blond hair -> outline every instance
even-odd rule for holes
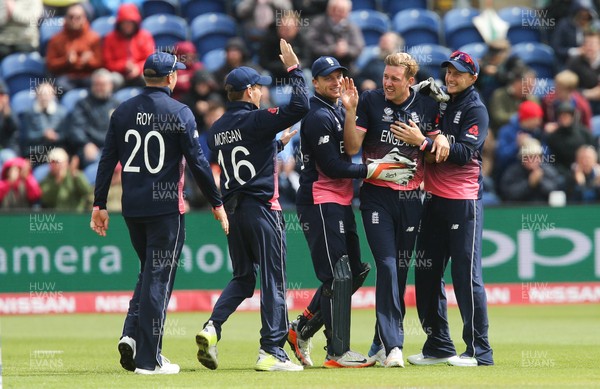
[[[387,56],[384,61],[385,65],[390,66],[403,66],[406,68],[405,75],[407,79],[415,76],[419,69],[419,65],[416,61],[410,54],[402,52],[394,53]]]
[[[564,70],[555,75],[555,83],[569,90],[573,90],[577,89],[579,82],[579,78],[577,74],[570,70]]]

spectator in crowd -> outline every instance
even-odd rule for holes
[[[36,91],[36,99],[32,108],[26,111],[22,114],[21,143],[21,152],[24,157],[29,157],[36,146],[41,146],[46,150],[53,147],[63,147],[65,140],[65,129],[67,113],[66,109],[58,103],[56,95],[56,89],[50,83],[44,82],[37,86]]]
[[[80,4],[84,6],[86,10],[86,12],[90,12],[90,15],[93,11],[93,7],[88,0],[43,0],[44,8],[44,14],[53,17],[64,16],[68,12],[68,8],[74,4]],[[104,2],[114,2],[114,0],[101,0]],[[122,0],[117,0],[118,2]]]
[[[48,70],[57,77],[57,86],[66,91],[74,88],[89,87],[90,83],[89,79],[92,72],[102,66],[102,57],[101,38],[90,26],[84,8],[81,4],[75,4],[68,7],[64,20],[64,29],[52,37],[48,44],[46,59]]]
[[[41,190],[37,182],[31,173],[31,167],[29,161],[20,157],[16,157],[6,161],[2,167],[0,182],[0,209],[18,209],[29,208],[40,200]]]
[[[86,177],[94,177],[101,151],[104,145],[107,130],[112,112],[118,107],[119,103],[113,96],[113,79],[111,73],[107,70],[102,68],[95,71],[92,75],[90,93],[84,98],[77,102],[71,113],[68,123],[68,140],[71,152],[79,157],[80,163],[80,168],[84,169],[93,164],[92,171],[87,172]]]
[[[226,93],[224,89],[224,81],[227,74],[232,70],[238,67],[245,66],[250,66],[256,69],[260,73],[262,70],[252,63],[250,54],[243,40],[238,37],[233,37],[227,43],[225,49],[226,55],[225,64],[213,74],[216,80],[223,98],[226,99]]]
[[[551,38],[551,45],[557,57],[559,63],[565,63],[571,57],[575,57],[581,54],[581,48],[584,38],[584,32],[592,29],[593,24],[596,12],[591,4],[586,1],[576,0],[571,3],[571,8],[568,17],[562,18],[557,24]]]
[[[18,155],[19,151],[18,144],[19,123],[12,111],[10,103],[9,91],[5,83],[0,78],[0,168],[5,161]]]
[[[224,103],[222,96],[218,92],[218,86],[211,73],[206,70],[197,70],[192,77],[191,87],[187,94],[182,97],[181,102],[187,105],[192,111],[194,115],[199,133],[205,132],[208,127],[205,122],[204,116],[210,108],[212,104],[218,104],[223,105]]]
[[[565,102],[560,105],[557,110],[557,126],[550,131],[546,130],[546,142],[550,149],[551,154],[555,157],[556,166],[559,172],[565,176],[569,176],[571,166],[575,161],[575,154],[577,149],[583,145],[594,145],[594,139],[591,133],[585,128],[577,124],[574,119],[575,110],[573,105],[569,102]]]
[[[259,63],[262,68],[269,72],[276,82],[288,79],[288,72],[281,67],[281,61],[279,57],[279,51],[280,39],[284,39],[291,44],[301,63],[308,63],[308,45],[304,34],[299,33],[302,26],[302,21],[296,13],[289,12],[285,12],[271,24],[261,43],[259,53]]]
[[[598,32],[593,31],[589,31],[584,34],[583,43],[581,47],[580,55],[572,58],[567,62],[566,68],[571,70],[579,76],[579,86],[582,90],[583,95],[590,103],[593,115],[600,115],[600,85],[599,81],[600,75],[600,36]]]
[[[506,62],[509,57],[511,48],[509,40],[503,39],[497,39],[487,43],[487,53],[479,60],[481,72],[477,80],[476,85],[484,102],[489,102],[492,94],[494,91],[504,85],[504,75]]]
[[[500,187],[503,200],[517,202],[540,202],[547,203],[550,192],[561,189],[563,181],[561,175],[552,165],[546,162],[543,156],[543,149],[540,143],[537,139],[531,138],[522,145],[520,151],[521,162],[512,165],[507,169],[502,178]]]
[[[551,127],[557,127],[557,109],[561,104],[566,103],[572,104],[575,110],[575,123],[588,129],[591,130],[591,120],[592,114],[589,102],[581,94],[577,89],[579,81],[579,77],[573,72],[569,70],[564,70],[555,76],[554,81],[554,89],[543,98],[542,105],[544,112],[544,126],[548,132]]]
[[[104,66],[110,71],[120,73],[123,77],[125,82],[125,86],[144,86],[145,84],[142,76],[143,66],[147,57],[153,53],[155,45],[153,37],[148,31],[141,28],[141,16],[138,9],[135,4],[127,3],[120,6],[116,17],[115,29],[105,36],[103,44],[103,58]]]
[[[600,200],[600,165],[598,162],[598,154],[594,147],[587,145],[583,145],[578,148],[576,152],[576,159],[571,169],[571,175],[568,181],[568,200],[571,202],[596,202]]]
[[[37,50],[39,42],[38,19],[42,16],[43,10],[43,5],[41,0],[5,0],[0,2],[0,61],[10,54],[18,52],[31,52]]]
[[[122,209],[122,204],[121,200],[123,191],[121,174],[122,172],[122,167],[120,163],[117,163],[112,178],[110,186],[110,190],[108,194],[107,199],[106,208],[108,212],[121,213]]]
[[[382,81],[385,65],[384,61],[387,56],[395,52],[402,51],[404,44],[404,39],[398,34],[392,31],[383,34],[380,38],[378,44],[379,49],[377,57],[372,58],[365,64],[356,77],[355,83],[360,91],[377,89],[383,87]]]
[[[75,211],[80,212],[87,211],[91,204],[91,199],[92,189],[81,171],[77,169],[76,156],[70,165],[69,162],[69,156],[65,150],[57,147],[51,150],[48,154],[48,158],[50,165],[49,173],[40,183],[42,194],[41,200],[43,208],[53,209],[61,211]]]
[[[349,0],[329,0],[326,13],[315,17],[306,33],[307,41],[310,42],[310,46],[312,53],[312,61],[322,56],[332,56],[338,59],[341,65],[351,70],[355,61],[362,51],[365,45],[363,36],[359,27],[348,19],[353,3]]]
[[[309,18],[313,16],[318,15],[325,13],[327,8],[328,0],[292,0],[294,10],[300,11],[301,17]]]
[[[178,80],[171,97],[181,101],[184,94],[188,93],[192,85],[192,80],[195,73],[203,68],[202,64],[199,60],[197,51],[195,45],[189,41],[183,41],[177,43],[174,48],[174,54],[177,56],[178,60],[186,65],[186,69],[178,70]]]
[[[543,110],[536,102],[530,101],[524,101],[519,106],[518,114],[513,116],[509,122],[500,128],[495,149],[494,170],[494,174],[499,181],[506,169],[513,164],[519,161],[519,152],[521,148],[529,139],[534,138],[541,141],[543,136],[542,125]]]
[[[509,122],[510,119],[517,111],[521,102],[528,100],[537,102],[537,98],[531,94],[535,81],[535,72],[530,68],[521,66],[517,66],[511,70],[509,75],[507,75],[509,82],[506,86],[498,89],[494,92],[488,104],[490,117],[490,127],[495,134],[503,125]]]
[[[291,0],[239,0],[235,8],[235,13],[238,19],[242,22],[242,26],[246,40],[250,43],[260,41],[267,33],[270,25],[275,22],[285,13],[290,13],[293,9]]]

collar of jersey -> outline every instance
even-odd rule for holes
[[[408,109],[415,100],[416,98],[416,94],[411,88],[409,91],[409,96],[405,101],[400,104],[396,104],[386,98],[385,97],[385,93],[383,92],[384,97],[385,101],[395,105],[397,107],[402,110],[404,110]]]
[[[330,109],[335,110],[339,108],[339,106],[336,106],[327,101],[328,100],[321,95],[317,93],[315,93],[314,98],[318,100],[322,103],[330,108]]]
[[[463,100],[469,95],[470,95],[473,90],[475,89],[473,85],[456,95],[451,99],[451,102],[455,103],[459,102]]]
[[[237,100],[239,101],[228,102],[226,105],[227,109],[237,109],[254,110],[259,109],[253,103],[244,101],[241,101]]]
[[[166,86],[162,87],[150,86],[146,86],[145,89],[146,89],[150,92],[156,90],[162,91],[166,93],[170,96],[171,96],[172,92],[170,88]]]

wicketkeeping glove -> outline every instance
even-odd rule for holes
[[[382,158],[378,159],[367,159],[367,166],[368,170],[367,174],[367,178],[379,179],[380,180],[394,182],[405,186],[414,176],[417,166],[416,162],[405,157],[399,153],[398,149],[395,148]]]
[[[430,77],[426,80],[422,81],[416,85],[412,86],[413,90],[414,90],[422,94],[428,95],[438,102],[446,102],[449,100],[450,96],[445,92],[437,85],[432,77]]]

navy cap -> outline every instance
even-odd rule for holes
[[[451,64],[460,72],[467,72],[473,75],[478,75],[479,71],[479,65],[477,61],[473,60],[471,56],[465,52],[459,51],[454,51],[451,55],[449,60],[442,62],[441,67],[446,67]]]
[[[340,65],[339,61],[336,58],[328,56],[322,56],[315,60],[311,69],[312,74],[313,78],[320,76],[326,76],[330,74],[334,71],[340,69],[347,71],[348,69]]]
[[[231,85],[235,91],[242,91],[256,84],[263,85],[270,85],[273,79],[269,76],[262,76],[254,69],[250,67],[245,66],[241,66],[233,70],[226,76],[225,83]]]
[[[144,66],[144,70],[149,69],[154,70],[156,77],[162,77],[167,75],[171,73],[176,70],[181,70],[186,69],[185,64],[177,61],[177,57],[169,53],[163,52],[156,52],[147,57]]]

